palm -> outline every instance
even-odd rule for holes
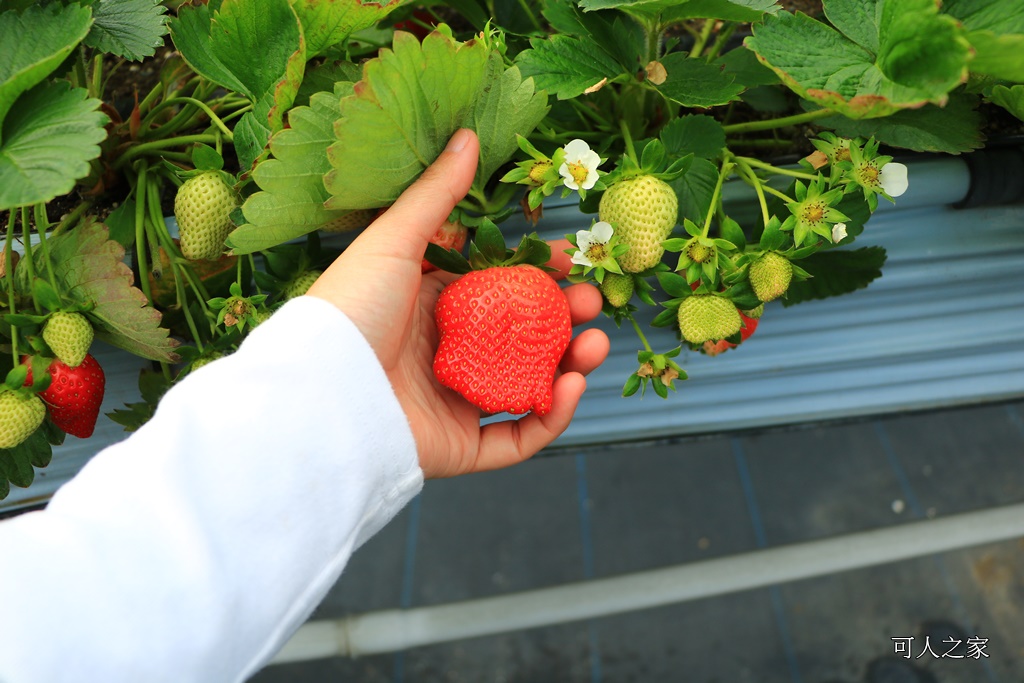
[[[432,370],[434,350],[437,346],[438,335],[433,315],[434,305],[445,283],[443,275],[431,274],[423,277],[418,299],[402,336],[405,341],[399,353],[384,368],[415,434],[422,460],[435,463],[434,476],[453,476],[473,469],[480,443],[480,410],[456,393],[442,386],[435,378]]]

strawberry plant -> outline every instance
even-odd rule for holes
[[[521,276],[556,300],[553,280],[524,263],[545,253],[531,241],[511,253],[498,243],[503,220],[520,211],[544,228],[543,205],[550,197],[578,199],[584,228],[568,235],[572,280],[595,282],[606,297],[605,313],[638,333],[638,363],[624,381],[625,395],[651,390],[664,397],[686,377],[676,359],[685,352],[740,355],[758,324],[785,306],[862,289],[882,273],[884,250],[851,246],[881,202],[896,200],[914,180],[893,156],[907,150],[958,154],[982,146],[989,120],[1024,119],[1024,21],[1013,0],[824,0],[812,15],[790,11],[782,0],[467,0],[421,3],[404,0],[217,0],[161,3],[154,0],[0,1],[0,225],[3,231],[0,309],[0,499],[12,484],[26,487],[68,433],[80,439],[92,432],[103,383],[96,348],[111,345],[152,362],[139,376],[140,400],[110,415],[129,431],[146,422],[167,387],[210,361],[228,354],[284,301],[302,294],[333,257],[420,175],[459,127],[471,127],[480,139],[480,160],[472,188],[434,240],[449,268],[472,234],[469,263]],[[544,411],[550,366],[520,359],[514,373],[536,378],[520,399],[488,397],[494,377],[471,399],[486,411]],[[732,212],[724,189],[744,185],[757,208],[754,215]],[[60,386],[80,381],[90,387],[88,406],[60,399]],[[450,386],[465,386],[465,370],[441,369]],[[648,338],[641,312],[662,332]]]

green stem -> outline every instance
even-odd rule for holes
[[[44,203],[35,204],[35,218],[36,230],[40,240],[40,245],[42,250],[48,278],[55,291],[59,291],[59,289],[50,256],[46,234],[49,225],[46,214],[46,208]]]
[[[768,224],[770,217],[761,181],[749,166],[741,161],[736,161],[745,181],[753,187],[757,195],[761,210],[764,225]]]
[[[692,59],[700,56],[709,38],[715,22],[711,19],[705,19],[704,25],[694,44],[689,55]]]
[[[770,185],[763,183],[762,182],[761,186],[764,190],[773,195],[789,203],[793,203],[794,199],[770,186]]]
[[[731,23],[718,33],[716,39],[706,56],[706,60],[710,62],[716,59],[730,37],[737,29],[739,24],[735,23]]]
[[[654,20],[649,22],[644,22],[643,26],[646,39],[647,55],[647,63],[658,60],[660,56],[663,32],[658,24]]]
[[[735,124],[724,126],[724,131],[728,135],[757,131],[768,130],[805,123],[829,116],[834,115],[835,112],[829,109],[821,109],[810,112],[772,119]]]
[[[635,150],[633,140],[627,124],[625,120],[620,120],[620,129],[622,133],[624,141],[626,152],[630,159],[639,167],[640,163]]]
[[[191,97],[177,97],[173,99],[166,100],[152,110],[154,114],[164,108],[183,102],[191,104],[206,113],[212,123],[220,129],[228,140],[233,140],[233,133],[205,102]]]
[[[136,157],[169,148],[186,145],[198,142],[203,143],[216,143],[218,135],[212,134],[198,134],[194,135],[187,135],[144,143],[135,146],[126,151],[114,165],[114,169],[120,168]]]
[[[543,32],[543,28],[534,13],[525,0],[518,0],[518,3],[522,10],[528,17],[535,30],[538,32]]]
[[[89,80],[86,73],[84,51],[84,47],[80,46],[77,51],[77,55],[75,60],[73,69],[75,85],[79,87],[88,88]]]
[[[162,83],[157,83],[144,98],[139,104],[139,109],[140,113],[146,111],[160,95],[163,91],[164,87]]]
[[[80,217],[86,213],[92,207],[93,201],[84,201],[77,206],[65,217],[61,221],[52,232],[52,236],[56,237],[67,229],[75,225]]]
[[[21,208],[21,212],[22,233],[24,252],[24,259],[34,311],[40,314],[40,308],[36,298],[33,285],[35,280],[35,274],[33,258],[33,251],[31,243],[31,231],[29,217],[29,208],[26,206]]]
[[[138,262],[140,278],[140,286],[148,302],[152,306],[154,302],[149,281],[149,271],[148,258],[146,252],[146,239],[145,222],[146,210],[148,165],[144,160],[139,166],[135,191],[136,196],[135,217],[135,232],[136,254]]]
[[[187,293],[179,272],[180,266],[172,262],[172,272],[175,282],[177,301],[183,312],[188,326],[192,334],[195,343],[200,353],[203,353],[204,349],[197,326],[192,315],[188,304]]]
[[[728,139],[726,145],[729,149],[746,147],[758,149],[787,149],[793,145],[791,140],[764,138],[766,139]]]
[[[17,213],[11,209],[7,226],[5,246],[3,254],[5,270],[4,282],[7,289],[9,313],[17,313],[13,273],[14,269],[13,255],[14,227]],[[17,327],[12,325],[11,332],[14,364],[18,365],[20,361],[20,355],[18,349],[19,336]]]
[[[748,157],[735,157],[737,161],[741,161],[753,167],[762,169],[774,174],[813,181],[817,179],[817,175],[807,173],[793,170],[780,168],[754,158]]]
[[[636,320],[631,313],[627,316],[646,351],[654,353],[647,339]]]
[[[723,162],[714,190],[702,230],[702,236],[707,237],[709,232],[711,223],[718,205],[724,180],[729,175],[734,164],[727,160]]]
[[[103,53],[95,55],[93,59],[92,72],[92,79],[90,91],[91,96],[98,99],[103,99]]]

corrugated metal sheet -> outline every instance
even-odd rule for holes
[[[911,188],[894,209],[883,205],[856,244],[886,246],[890,256],[882,277],[865,290],[825,302],[809,302],[786,310],[778,303],[769,304],[755,336],[741,347],[716,358],[686,352],[679,358],[690,376],[667,401],[651,393],[644,397],[620,398],[621,385],[636,366],[637,341],[631,328],[618,329],[605,318],[596,323],[612,336],[612,355],[589,379],[589,387],[573,424],[555,445],[576,446],[677,436],[960,404],[1024,395],[1024,205],[956,210],[946,205],[960,201],[968,192],[971,177],[963,160],[947,158],[911,163]],[[0,509],[16,507],[45,499],[103,446],[123,438],[121,428],[102,416],[94,437],[84,441],[69,437],[30,489],[13,489]],[[103,413],[137,399],[137,372],[145,362],[101,345],[94,353],[107,370],[108,386]],[[557,238],[591,223],[568,201],[549,203],[539,228],[543,237]],[[757,216],[751,198],[737,185],[726,189],[731,214]],[[652,329],[649,338],[655,349],[668,350],[676,343],[670,332]],[[509,234],[529,230],[524,222],[506,224]]]

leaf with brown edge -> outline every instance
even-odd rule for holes
[[[157,361],[175,362],[178,356],[173,350],[178,344],[161,325],[161,314],[149,305],[142,291],[133,286],[134,277],[132,271],[124,262],[125,250],[120,244],[109,238],[109,229],[101,223],[88,222],[70,231],[49,239],[48,249],[58,291],[63,298],[80,304],[95,327],[96,337],[112,345],[144,358]],[[43,249],[37,249],[32,256],[37,274],[45,271]],[[19,267],[15,276],[22,288],[27,281],[27,268]]]

